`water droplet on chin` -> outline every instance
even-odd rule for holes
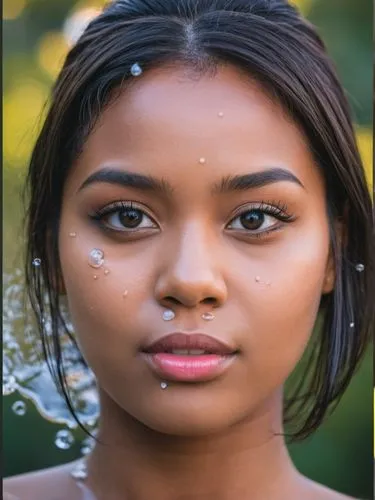
[[[20,416],[24,416],[26,412],[26,404],[22,401],[16,401],[12,406],[12,410],[16,415]]]
[[[161,382],[160,387],[161,385],[161,389],[165,390],[168,386],[169,385],[165,382]]]
[[[90,251],[88,262],[91,267],[95,268],[99,268],[103,265],[104,261],[104,253],[102,250],[98,249],[94,249]]]
[[[66,450],[70,448],[74,442],[74,438],[72,433],[70,431],[66,430],[61,430],[57,432],[55,439],[55,444],[57,448],[64,450]]]

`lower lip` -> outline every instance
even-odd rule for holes
[[[193,356],[195,355],[178,355],[167,353],[145,354],[145,358],[150,367],[160,376],[167,380],[182,381],[206,381],[211,380],[222,374],[228,368],[235,358],[235,355],[219,355],[213,354]]]

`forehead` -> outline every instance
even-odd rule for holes
[[[241,174],[271,166],[288,168],[301,178],[315,173],[310,170],[313,162],[303,135],[277,102],[273,101],[258,83],[232,66],[220,67],[215,74],[196,75],[181,67],[163,67],[147,71],[133,81],[129,88],[104,111],[97,126],[88,139],[73,176],[81,181],[104,165],[131,166],[131,170],[154,175],[185,177],[189,172],[194,175],[200,158],[205,157],[205,171],[212,175],[211,167],[215,166],[215,174],[219,177],[231,174]]]

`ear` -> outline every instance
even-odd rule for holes
[[[332,246],[331,244],[325,271],[325,275],[323,283],[322,294],[327,294],[332,292],[335,286],[336,278],[336,265]],[[341,218],[335,222],[335,226],[334,228],[336,236],[337,248],[340,252],[342,250],[342,246],[346,240],[346,236],[345,232],[346,226],[343,219]]]

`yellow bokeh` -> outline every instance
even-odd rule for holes
[[[48,88],[43,84],[36,80],[30,79],[24,81],[9,91],[5,93],[3,100],[3,118],[5,126],[3,128],[3,153],[6,166],[17,168],[21,168],[25,167],[35,140],[39,131],[43,109],[48,95]]]
[[[69,46],[65,38],[61,32],[48,32],[43,37],[39,45],[37,54],[38,62],[45,72],[54,80],[57,76],[62,66],[69,49]]]
[[[357,138],[358,146],[360,151],[366,174],[367,180],[369,184],[371,191],[373,190],[373,138],[373,134],[371,129],[367,129],[359,128],[357,131]]]
[[[6,20],[13,20],[20,16],[22,13],[26,5],[26,0],[3,0],[3,19]]]
[[[309,11],[313,0],[290,0],[290,3],[294,5],[300,10],[302,14],[307,15]]]

